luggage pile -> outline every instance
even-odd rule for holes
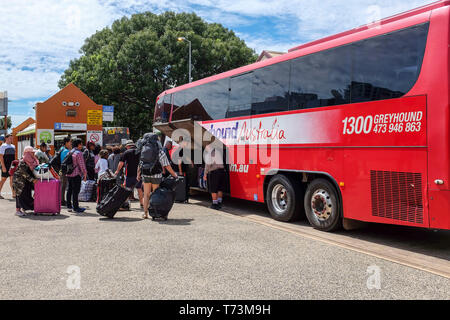
[[[96,181],[92,180],[88,180],[86,181],[82,181],[80,192],[78,198],[79,202],[96,202],[97,200],[97,185]]]

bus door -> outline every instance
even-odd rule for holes
[[[226,115],[229,120],[227,125],[232,133],[234,129],[239,136],[235,136],[234,143],[228,145],[230,181],[230,193],[232,197],[255,201],[260,200],[257,193],[258,188],[257,169],[257,160],[256,151],[257,145],[252,145],[250,135],[252,128],[252,119],[251,115],[252,99],[252,84],[254,76],[253,71],[230,78],[229,99],[229,104]]]

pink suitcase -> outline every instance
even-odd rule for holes
[[[60,180],[42,180],[44,181],[39,181],[35,184],[34,203],[34,214],[53,215],[60,214],[61,208],[61,201]]]

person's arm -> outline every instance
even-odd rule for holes
[[[81,153],[77,153],[77,159],[78,165],[79,165],[81,170],[84,177],[83,180],[86,181],[87,179],[87,171],[86,166],[83,155]]]
[[[0,160],[2,171],[3,172],[5,173],[6,172],[6,168],[4,160],[3,154],[0,154]]]
[[[169,164],[168,166],[162,167],[165,169],[175,178],[178,178],[177,174],[175,172]]]
[[[116,177],[117,176],[124,166],[124,162],[122,161],[119,162],[116,172],[115,173]]]
[[[137,172],[137,181],[140,181],[141,179],[141,167],[139,164]]]

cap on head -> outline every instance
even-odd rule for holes
[[[5,142],[5,140],[6,140],[4,136],[0,136],[0,141]]]
[[[127,140],[126,145],[124,146],[129,147],[131,147],[136,146],[134,142],[131,140]]]

